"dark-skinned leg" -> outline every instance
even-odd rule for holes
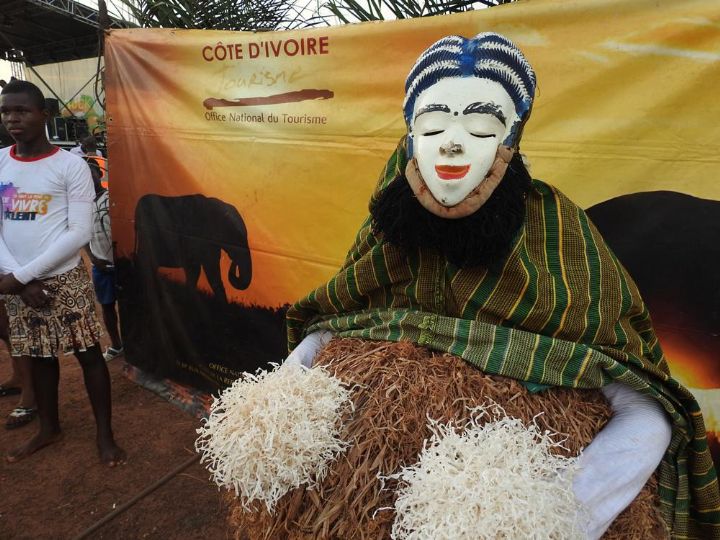
[[[4,302],[0,299],[0,341],[2,341],[9,352],[10,351],[9,334],[9,322],[6,311]],[[22,388],[22,379],[16,368],[16,360],[13,356],[12,363],[12,372],[9,379],[0,382],[0,386],[7,387],[18,387]]]
[[[7,387],[17,387],[22,388],[23,382],[21,376],[18,372],[17,365],[17,358],[12,356],[12,364],[11,362],[12,369],[10,377],[6,380],[1,382],[0,386]],[[8,351],[10,350],[9,343],[5,341]]]
[[[13,367],[15,374],[18,378],[20,388],[23,390],[18,405],[20,407],[31,408],[36,406],[35,393],[33,378],[33,359],[29,357],[13,357]]]
[[[16,462],[55,442],[61,438],[61,432],[58,411],[58,399],[59,365],[57,358],[36,358],[22,357],[21,360],[32,364],[32,385],[36,397],[40,428],[38,433],[26,443],[8,453],[7,458],[8,462]]]
[[[111,420],[111,387],[109,373],[98,344],[84,351],[75,353],[82,367],[85,385],[95,418],[97,430],[96,438],[101,461],[112,467],[125,461],[125,452],[115,443],[112,431]]]
[[[35,399],[32,378],[32,360],[28,357],[13,357],[11,358],[12,372],[10,378],[0,384],[2,386],[7,388],[16,387],[21,389],[20,398],[17,407],[30,408],[35,407]],[[5,345],[10,352],[10,344],[6,334],[7,327],[2,328],[2,310],[0,310],[0,339]]]
[[[122,342],[120,337],[118,319],[115,303],[111,304],[102,304],[102,314],[105,327],[111,340],[111,345],[113,349],[118,350],[122,348]]]

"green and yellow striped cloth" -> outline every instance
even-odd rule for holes
[[[486,372],[512,377],[532,384],[596,389],[616,380],[659,400],[673,421],[673,437],[659,469],[662,512],[675,538],[720,538],[720,498],[715,470],[708,447],[702,414],[692,394],[672,378],[646,308],[635,285],[583,211],[552,186],[535,180],[527,201],[527,218],[501,271],[455,267],[437,252],[425,250],[406,252],[383,241],[382,236],[373,233],[371,219],[367,217],[340,271],[329,281],[292,306],[287,315],[290,350],[307,334],[324,328],[342,336],[376,340],[407,341],[457,355]],[[387,165],[374,196],[393,181],[404,181],[405,149],[403,140]]]

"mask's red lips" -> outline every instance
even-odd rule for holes
[[[466,165],[459,166],[451,165],[436,165],[435,169],[439,178],[443,180],[457,180],[462,178],[468,173],[470,169],[470,164]]]

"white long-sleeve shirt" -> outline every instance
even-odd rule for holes
[[[88,243],[92,229],[93,202],[95,194],[89,167],[83,159],[57,148],[46,155],[29,158],[16,157],[13,146],[0,150],[0,195],[2,202],[2,211],[0,215],[0,274],[12,273],[20,283],[27,283],[35,279],[42,279],[67,272],[76,266],[80,260],[79,250]]]

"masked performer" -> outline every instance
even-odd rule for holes
[[[658,465],[662,513],[674,537],[715,538],[720,534],[716,476],[707,445],[702,416],[694,397],[672,377],[636,286],[611,252],[584,212],[554,187],[530,177],[519,153],[520,138],[532,107],[536,82],[532,67],[512,42],[498,34],[484,33],[469,40],[455,35],[438,40],[421,55],[407,78],[404,114],[409,133],[391,158],[370,203],[371,212],[338,274],[292,307],[288,314],[290,348],[294,348],[305,338],[290,360],[309,364],[329,334],[373,340],[406,341],[459,356],[483,372],[521,379],[532,392],[549,387],[602,388],[615,414],[581,456],[581,469],[574,482],[575,495],[592,513],[587,536],[598,538],[637,494]]]
[[[598,539],[634,499],[657,469],[661,519],[673,538],[720,538],[719,496],[715,471],[708,449],[702,416],[694,397],[672,377],[637,288],[584,212],[554,187],[530,177],[518,150],[521,137],[532,108],[537,78],[521,51],[507,37],[485,32],[470,40],[456,35],[440,39],[421,54],[407,78],[404,112],[408,133],[389,160],[371,200],[369,213],[341,269],[331,280],[295,304],[288,312],[290,354],[287,365],[320,363],[329,338],[365,343],[388,342],[461,358],[455,368],[465,380],[485,373],[489,385],[521,384],[526,395],[535,394],[542,409],[557,392],[605,396],[612,407],[612,419],[587,440],[571,487],[577,501],[590,512],[583,536]],[[303,504],[314,505],[323,518],[362,495],[363,487],[325,488],[334,502],[318,500],[316,495],[289,494],[284,509],[285,523],[302,523],[296,510]],[[394,386],[382,391],[387,410],[401,401]],[[316,529],[308,537],[342,537],[355,534]],[[428,402],[449,402],[439,389],[426,397]],[[355,372],[372,364],[356,354]],[[355,415],[361,414],[369,401],[355,402]],[[586,405],[566,406],[568,418]],[[366,389],[376,384],[367,378],[357,383]],[[342,463],[357,463],[352,449]],[[564,421],[565,412],[547,412]],[[260,531],[277,526],[266,520]],[[459,378],[448,372],[448,386]],[[358,476],[352,469],[336,476]],[[422,410],[412,425],[426,418]],[[388,448],[377,449],[380,461]]]

